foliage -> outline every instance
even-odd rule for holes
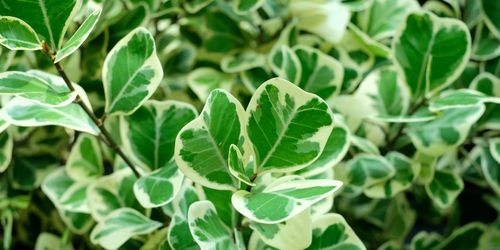
[[[313,0],[84,0],[0,0],[0,183],[1,240],[3,249],[413,249],[500,249],[500,55],[500,2],[496,0]]]

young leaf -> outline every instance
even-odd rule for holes
[[[344,218],[340,214],[330,213],[317,217],[313,220],[312,243],[307,249],[342,249],[365,250],[366,248],[350,226],[348,224]]]
[[[73,180],[78,181],[90,181],[96,179],[104,174],[104,169],[102,155],[98,139],[93,136],[85,134],[81,134],[78,138],[74,145],[66,162],[66,172]]]
[[[100,17],[101,12],[100,8],[91,13],[82,24],[78,29],[64,45],[57,53],[54,61],[57,63],[58,62],[70,55],[78,49],[88,37],[92,31]]]
[[[154,39],[150,32],[143,28],[137,28],[119,41],[108,54],[105,60],[102,73],[103,77],[104,91],[106,99],[105,111],[108,115],[115,114],[129,115],[139,108],[152,95],[159,85],[163,75],[161,64],[157,56]]]
[[[316,94],[322,98],[326,99],[332,95],[336,95],[340,92],[344,74],[344,67],[335,59],[314,48],[301,45],[293,47],[293,50],[300,62],[301,74],[300,81],[294,83],[298,83],[299,87],[308,92]]]
[[[81,5],[81,0],[67,0],[63,1],[41,0],[10,0],[0,4],[0,16],[14,16],[24,21],[32,27],[40,36],[40,40],[45,40],[53,51],[59,48],[65,35],[68,24],[72,21],[72,17],[76,14]]]
[[[134,193],[136,198],[143,207],[148,208],[160,207],[172,201],[179,191],[183,182],[184,176],[178,169],[174,161],[170,161],[167,165],[157,169],[153,172],[138,179],[134,184]]]
[[[279,77],[286,79],[294,83],[299,83],[302,75],[302,70],[299,58],[297,56],[291,48],[285,45],[281,45],[281,46],[274,49],[270,53],[268,58],[270,67],[275,74]]]
[[[103,219],[103,221],[99,222],[96,227],[92,231],[90,237],[92,243],[100,245],[106,249],[117,249],[133,236],[151,233],[151,232],[160,227],[162,224],[156,221],[151,220],[135,210],[128,208],[121,208],[114,211]]]
[[[71,93],[67,88],[63,90],[57,86],[54,86],[43,79],[32,74],[18,71],[10,71],[8,72],[0,73],[0,94],[12,94],[20,96],[42,105],[52,107],[65,106],[72,102],[76,98],[76,93]]]
[[[251,182],[245,170],[245,165],[243,161],[243,157],[241,153],[236,145],[232,144],[229,149],[228,160],[228,165],[230,173],[236,178],[240,181],[248,185],[254,186],[255,184]]]
[[[399,26],[410,12],[415,11],[419,9],[418,1],[414,0],[374,0],[372,5],[366,10],[357,15],[357,18],[359,26],[369,36],[376,40],[381,40],[393,36]]]
[[[500,97],[487,96],[481,92],[469,89],[459,89],[457,90],[453,90],[443,93],[441,97],[430,104],[429,109],[434,112],[443,110],[447,109],[458,108],[463,108],[467,107],[476,106],[483,103],[489,102],[493,103],[500,104]]]
[[[196,117],[197,113],[195,109],[190,105],[175,101],[148,101],[138,109],[133,114],[126,118],[122,117],[120,125],[120,131],[126,149],[133,154],[130,156],[135,159],[143,168],[153,170],[167,166],[168,162],[173,158],[175,139],[178,133],[185,125]]]
[[[52,125],[57,125],[84,132],[96,135],[100,133],[97,126],[84,111],[79,105],[73,103],[60,107],[46,107],[29,101],[20,97],[15,97],[7,103],[7,104],[0,112],[0,116],[9,123],[19,126],[24,126],[28,127]]]
[[[178,134],[176,139],[174,156],[177,164],[183,173],[189,178],[197,183],[214,189],[229,190],[233,190],[237,187],[237,183],[230,173],[227,162],[230,145],[234,144],[238,146],[243,155],[247,155],[249,151],[245,137],[246,133],[244,125],[245,114],[243,108],[239,102],[227,92],[222,90],[213,90],[209,97],[206,104],[199,117],[184,126]]]
[[[42,49],[41,43],[38,37],[33,29],[26,23],[22,20],[14,17],[6,16],[2,16],[0,19],[0,44],[1,44],[11,50],[38,50]]]
[[[464,108],[459,108],[444,110],[441,115],[432,121],[413,123],[409,124],[408,129],[408,134],[413,143],[418,150],[428,155],[435,156],[441,155],[455,148],[462,143],[466,138],[472,125],[474,125],[484,112],[485,108],[481,103],[481,105]]]
[[[232,237],[231,231],[223,222],[218,215],[213,204],[209,201],[199,201],[190,205],[188,214],[189,228],[194,239],[201,249],[236,249],[236,246]]]
[[[409,15],[395,36],[393,43],[393,52],[397,68],[401,71],[404,78],[409,87],[412,94],[412,98],[416,100],[425,94],[428,97],[449,85],[458,78],[465,67],[469,58],[471,50],[471,39],[467,26],[459,20],[438,17],[426,12],[417,12]],[[417,32],[419,34],[418,39],[414,36]]]
[[[341,182],[332,180],[290,180],[290,176],[285,176],[271,184],[261,191],[251,193],[241,190],[233,194],[231,201],[236,210],[250,219],[257,222],[267,224],[275,224],[289,219],[293,217],[308,208],[315,203],[330,195],[339,189],[342,184]]]
[[[283,222],[275,224],[265,224],[253,222],[250,226],[260,237],[262,241],[271,246],[280,249],[306,249],[311,243],[312,221],[310,211],[311,210],[307,209],[291,218]]]
[[[433,180],[427,185],[425,187],[427,193],[434,203],[440,208],[446,208],[451,206],[464,187],[463,181],[459,175],[449,171],[441,170],[436,170],[434,174]]]
[[[8,132],[0,132],[0,173],[3,173],[11,163],[13,151],[14,141],[13,136]]]
[[[333,128],[333,116],[327,104],[318,96],[305,92],[285,79],[274,78],[261,85],[252,98],[247,108],[248,121],[246,127],[255,153],[256,171],[260,173],[267,172],[288,172],[298,170],[307,166],[319,157],[324,148]]]
[[[358,154],[353,159],[348,162],[347,168],[348,184],[357,187],[366,188],[383,182],[390,179],[394,176],[396,172],[393,166],[386,159],[381,156],[376,155]]]

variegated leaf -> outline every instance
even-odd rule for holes
[[[459,175],[455,173],[449,171],[443,170],[436,170],[433,178],[431,182],[425,186],[427,194],[429,195],[435,205],[436,205],[440,208],[446,208],[451,206],[464,187],[463,181]]]
[[[206,67],[202,67],[196,69],[189,73],[187,80],[188,85],[198,97],[201,101],[205,102],[212,91],[219,88],[229,91],[232,84],[232,80],[230,75],[221,72],[211,68]]]
[[[288,80],[294,83],[299,83],[302,76],[302,69],[300,60],[291,48],[285,45],[282,45],[272,50],[268,57],[269,64],[271,69],[277,76]]]
[[[151,97],[159,85],[163,75],[162,67],[157,55],[154,39],[150,32],[143,28],[137,28],[119,41],[108,54],[105,60],[103,70],[103,77],[104,91],[106,99],[105,111],[108,115],[115,114],[129,115],[139,108],[149,97]]]
[[[41,43],[37,35],[33,29],[26,23],[22,20],[14,17],[6,16],[2,16],[0,19],[0,44],[6,47],[11,50],[38,50],[42,49]]]
[[[199,249],[190,232],[188,220],[188,210],[191,204],[199,201],[199,197],[195,189],[192,187],[190,182],[184,184],[181,190],[172,203],[173,208],[175,211],[172,218],[168,231],[168,242],[171,248],[180,250],[183,249]]]
[[[229,172],[236,178],[247,185],[254,186],[255,184],[251,182],[249,178],[245,169],[245,163],[243,157],[241,153],[236,145],[232,144],[229,149],[228,160],[228,164]]]
[[[85,134],[81,134],[78,138],[74,145],[66,162],[66,169],[67,173],[73,180],[78,181],[90,181],[95,179],[103,175],[104,173],[103,159],[99,142],[95,137]]]
[[[500,97],[488,96],[478,91],[473,90],[469,89],[460,89],[456,90],[452,90],[444,92],[438,99],[430,103],[429,109],[434,112],[443,110],[448,109],[469,107],[478,105],[484,103],[493,103],[500,104]]]
[[[367,249],[343,217],[340,214],[330,213],[318,217],[313,220],[312,243],[307,249],[342,249],[363,250]]]
[[[305,92],[286,80],[275,78],[266,82],[257,89],[247,108],[248,121],[246,126],[248,131],[249,138],[253,146],[255,157],[256,169],[257,173],[270,172],[288,172],[298,170],[307,166],[319,157],[324,148],[333,128],[333,116],[327,104],[318,96]]]
[[[11,162],[12,158],[14,144],[14,140],[12,135],[9,132],[5,131],[4,132],[0,132],[0,173],[2,173],[7,169]]]
[[[347,169],[347,178],[349,182],[345,183],[355,187],[361,188],[365,188],[382,183],[392,178],[396,173],[395,169],[388,160],[381,156],[376,155],[358,154],[353,159],[348,162]]]

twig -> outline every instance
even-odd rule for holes
[[[130,160],[124,153],[114,140],[110,134],[105,127],[103,122],[98,118],[95,115],[87,105],[83,101],[79,94],[77,92],[77,96],[73,103],[78,104],[91,119],[99,129],[101,133],[99,137],[106,144],[120,156],[138,179],[141,175]],[[72,84],[67,75],[62,67],[59,62],[55,62],[55,54],[51,52],[51,51],[47,43],[43,42],[43,50],[51,59],[60,76],[62,77],[65,83],[72,93],[76,91]]]

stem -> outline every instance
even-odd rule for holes
[[[95,115],[87,105],[83,101],[80,95],[77,92],[77,96],[73,103],[78,104],[91,119],[99,129],[101,133],[99,137],[106,144],[120,156],[131,170],[137,178],[140,178],[140,174],[131,161],[124,153],[114,140],[110,134],[105,127],[103,122],[98,118]],[[47,44],[43,42],[43,49],[46,54],[49,55],[52,61],[59,74],[63,79],[65,83],[71,92],[75,92],[75,89],[71,83],[67,75],[62,67],[59,62],[54,62],[55,56],[50,50]]]

